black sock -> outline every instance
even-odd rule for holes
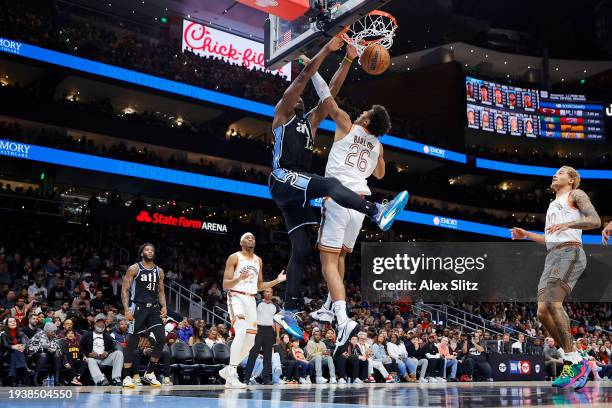
[[[307,225],[293,230],[289,235],[291,246],[291,253],[286,272],[287,276],[285,291],[285,297],[284,306],[285,310],[296,311],[299,307],[301,299],[302,285],[306,262],[311,252],[312,245],[310,241],[311,235]]]
[[[156,368],[157,370],[158,362],[155,362],[149,361],[148,365],[147,366],[146,373],[155,373]]]
[[[132,367],[126,368],[125,366],[122,371],[122,377],[124,378],[133,376],[132,375]]]

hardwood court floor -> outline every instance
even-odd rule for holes
[[[605,407],[612,407],[612,382],[591,382],[579,392],[567,389],[553,389],[548,382],[449,383],[443,384],[402,384],[326,385],[306,385],[260,386],[244,390],[226,389],[222,386],[170,386],[158,388],[142,387],[132,390],[115,387],[73,387],[37,388],[33,390],[72,390],[73,396],[67,399],[14,399],[16,389],[0,388],[0,406],[13,408],[64,407],[97,408],[143,407],[147,406],[181,408],[342,408],[375,407],[492,407],[521,406],[557,407],[563,405]]]

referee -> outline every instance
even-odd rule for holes
[[[250,351],[245,371],[245,382],[250,380],[255,362],[260,352],[263,354],[263,368],[262,375],[263,385],[272,385],[272,351],[275,340],[275,335],[273,325],[273,317],[279,310],[277,306],[271,302],[273,294],[272,288],[268,288],[263,291],[263,300],[257,307],[257,333],[255,338],[254,345]]]

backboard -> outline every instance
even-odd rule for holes
[[[265,64],[268,69],[275,69],[292,61],[300,55],[321,47],[323,43],[333,36],[338,34],[347,26],[372,11],[380,8],[391,0],[314,0],[310,3],[323,4],[323,12],[318,15],[311,16],[307,15],[302,16],[293,21],[287,21],[273,15],[269,15],[264,28],[265,42]]]

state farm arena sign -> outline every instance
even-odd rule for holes
[[[189,50],[199,55],[208,57],[221,58],[226,61],[233,64],[239,64],[251,70],[257,69],[264,70],[265,55],[263,43],[247,39],[240,36],[221,31],[199,23],[183,19],[182,50]],[[289,63],[275,71],[265,71],[281,75],[289,81],[291,80],[291,64]]]
[[[203,230],[208,232],[221,233],[228,233],[227,225],[218,223],[204,221],[181,216],[177,217],[170,215],[166,215],[156,212],[151,214],[147,211],[142,210],[135,218],[136,221],[140,223],[146,223],[164,225],[186,229],[199,230]]]

